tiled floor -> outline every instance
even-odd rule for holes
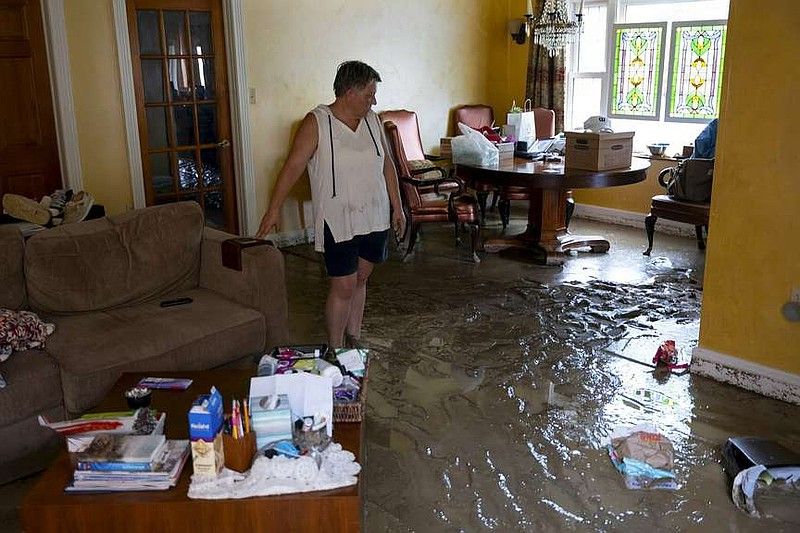
[[[577,254],[560,267],[541,267],[518,257],[484,256],[481,264],[470,263],[466,245],[455,248],[450,226],[426,228],[414,256],[403,263],[397,254],[375,271],[369,288],[363,340],[372,350],[365,447],[366,531],[587,530],[710,530],[755,531],[760,528],[785,529],[779,522],[750,519],[732,505],[720,463],[719,447],[730,434],[754,434],[773,437],[797,449],[800,442],[800,408],[691,375],[663,376],[645,367],[661,340],[673,337],[687,354],[697,341],[704,257],[691,238],[657,235],[653,258],[641,256],[646,240],[643,230],[576,220],[572,232],[607,235],[612,245],[609,254]],[[651,421],[674,443],[678,490],[671,492],[627,491],[602,446],[614,426]],[[286,250],[292,337],[298,341],[324,340],[323,305],[327,287],[319,259],[309,245]],[[30,481],[22,481],[0,488],[0,531],[19,528],[11,511]],[[500,231],[493,218],[485,234]]]

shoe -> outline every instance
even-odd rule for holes
[[[14,194],[5,194],[2,201],[4,211],[9,215],[15,218],[43,226],[48,224],[51,219],[51,213],[48,208],[33,200],[26,197]]]
[[[81,191],[77,193],[65,204],[64,209],[63,224],[67,224],[79,222],[85,219],[94,202],[93,197],[87,192]]]

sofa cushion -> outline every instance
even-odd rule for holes
[[[54,359],[42,350],[26,350],[13,353],[8,359],[0,364],[0,371],[3,375],[7,383],[6,387],[0,390],[0,426],[4,426],[39,414],[48,409],[62,405],[62,394],[59,370]]]
[[[25,275],[30,304],[35,310],[48,313],[70,313],[102,310],[140,303],[168,293],[198,286],[200,247],[203,228],[203,215],[200,206],[193,202],[182,202],[133,211],[113,217],[60,226],[37,234],[28,240],[25,250]]]
[[[25,284],[23,270],[24,247],[22,234],[15,226],[0,226],[0,307],[19,309],[25,304]]]
[[[162,308],[157,300],[123,308],[51,318],[56,324],[56,331],[48,340],[47,349],[59,362],[66,409],[71,414],[80,413],[97,405],[122,373],[128,371],[146,371],[150,372],[206,369],[223,364],[249,353],[256,354],[263,349],[265,337],[264,316],[255,310],[229,300],[210,290],[198,288],[171,295],[164,298],[189,297],[194,301],[186,305]]]

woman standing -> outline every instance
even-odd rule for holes
[[[323,253],[330,287],[325,310],[329,344],[333,348],[357,343],[360,337],[366,294],[367,281],[375,265],[386,260],[390,225],[399,236],[403,234],[405,225],[395,168],[386,148],[382,125],[371,107],[376,104],[375,95],[380,76],[373,68],[359,61],[348,61],[339,66],[334,82],[335,101],[329,105],[319,105],[305,116],[296,135],[287,160],[279,174],[268,209],[263,217],[256,236],[262,238],[277,225],[281,207],[292,187],[307,167],[311,185],[314,210],[315,250]]]

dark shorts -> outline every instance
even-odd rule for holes
[[[358,259],[361,258],[374,264],[385,262],[388,255],[388,236],[389,230],[374,232],[364,235],[358,235],[350,240],[336,243],[327,223],[325,223],[324,234],[324,258],[328,276],[333,277],[347,276],[356,272],[358,267]]]

